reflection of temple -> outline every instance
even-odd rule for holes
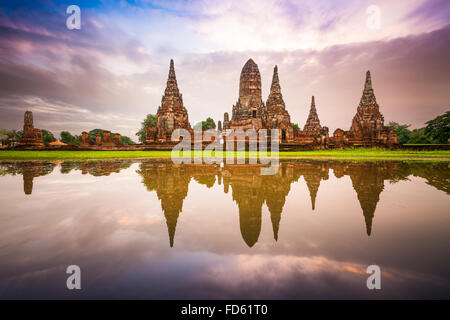
[[[131,165],[131,161],[127,160],[112,160],[108,161],[95,161],[73,162],[47,162],[37,161],[0,164],[0,175],[11,174],[22,174],[23,178],[23,183],[24,193],[27,195],[31,195],[33,190],[33,182],[34,178],[47,175],[52,173],[57,164],[60,164],[61,168],[60,170],[62,174],[67,174],[74,170],[81,170],[83,174],[88,174],[96,176],[106,176],[113,172],[119,173],[121,169],[127,168]]]
[[[0,163],[0,176],[9,174],[14,175],[21,174],[23,177],[23,190],[26,195],[31,195],[33,190],[33,180],[38,177],[50,174],[53,170],[56,165],[52,163],[49,163],[33,161],[34,162],[26,162],[4,163]]]
[[[149,191],[156,191],[161,202],[161,206],[166,218],[171,246],[173,246],[176,226],[178,217],[182,209],[182,204],[188,193],[188,186],[192,178],[199,183],[211,188],[216,182],[223,185],[224,192],[228,193],[231,187],[232,198],[237,204],[239,211],[239,218],[241,235],[246,244],[251,248],[257,242],[261,231],[262,215],[262,205],[266,204],[270,213],[274,237],[277,241],[283,207],[292,183],[297,181],[302,175],[309,190],[312,208],[314,211],[316,199],[321,180],[328,180],[329,169],[333,169],[334,174],[338,179],[345,175],[350,176],[365,218],[367,234],[371,234],[373,218],[380,195],[384,188],[384,180],[394,181],[403,179],[411,173],[407,164],[393,162],[377,163],[326,162],[322,161],[304,161],[296,163],[281,163],[276,175],[260,176],[259,165],[226,165],[222,168],[212,165],[193,165],[177,166],[170,163],[163,164],[143,163],[139,172],[144,178],[143,182]]]
[[[350,176],[354,190],[355,190],[362,209],[365,220],[367,235],[371,236],[374,215],[377,205],[380,199],[380,195],[384,188],[384,181],[387,180],[394,182],[404,179],[412,172],[409,169],[409,164],[396,162],[368,162],[354,163],[336,162],[331,165],[336,177],[340,178],[345,175]]]
[[[312,210],[315,210],[316,199],[320,184],[321,180],[328,180],[328,173],[329,169],[327,163],[323,162],[313,162],[307,163],[302,164],[302,174],[304,178],[310,193]]]
[[[225,168],[224,185],[232,185],[232,199],[237,202],[239,209],[239,214],[240,228],[242,236],[247,245],[251,247],[257,242],[261,229],[262,206],[264,202],[264,195],[261,177],[258,173],[259,167],[248,167],[243,170],[241,166],[228,166]]]
[[[148,191],[156,191],[158,199],[161,200],[161,206],[165,216],[170,240],[170,246],[173,247],[176,227],[179,215],[182,210],[183,202],[188,193],[188,187],[191,177],[187,172],[188,168],[183,166],[178,166],[171,164],[161,164],[157,165],[150,163],[142,163],[139,171],[137,172],[143,176],[143,182],[146,186]]]
[[[181,210],[182,202],[187,195],[188,185],[191,178],[209,188],[217,182],[223,185],[224,192],[228,193],[231,186],[232,199],[238,204],[241,235],[246,244],[251,247],[257,242],[261,231],[262,213],[262,205],[266,204],[270,213],[274,237],[277,241],[283,207],[292,183],[297,181],[302,175],[309,189],[312,207],[314,211],[316,199],[321,180],[328,180],[329,169],[333,169],[334,175],[338,178],[349,176],[361,207],[365,220],[367,235],[372,233],[372,224],[377,204],[384,187],[385,179],[393,182],[404,179],[411,174],[418,175],[426,178],[429,184],[448,193],[445,186],[449,176],[441,173],[447,169],[446,164],[422,164],[418,165],[395,162],[354,162],[303,161],[291,163],[281,163],[278,171],[275,175],[263,176],[259,174],[260,167],[256,165],[226,165],[222,168],[212,165],[188,165],[183,167],[170,164],[159,164],[159,166],[169,166],[167,171],[171,178],[161,174],[149,174],[153,169],[139,172],[144,176],[144,183],[148,186],[154,184],[149,190],[157,190],[167,221],[172,246],[177,218]],[[179,191],[174,191],[172,184],[158,183],[159,179],[171,180],[181,175],[177,180]],[[148,169],[156,165],[151,163],[141,164]],[[170,211],[171,206],[176,206],[174,212]]]
[[[47,175],[51,173],[56,165],[46,163],[48,164],[39,163],[37,166],[36,163],[21,163],[21,172],[23,176],[23,181],[24,193],[31,196],[33,187],[33,179],[37,177]]]
[[[66,174],[66,170],[70,167],[72,169],[81,170],[82,174],[89,174],[95,176],[108,176],[112,173],[119,173],[122,169],[126,169],[130,167],[132,161],[124,160],[111,160],[107,161],[91,161],[83,162],[65,163],[61,164],[61,172]]]
[[[349,176],[361,207],[368,236],[372,233],[373,220],[380,195],[384,188],[384,181],[387,180],[393,183],[405,179],[411,175],[424,178],[428,184],[450,195],[449,183],[450,175],[447,163],[364,162],[309,161],[281,163],[276,175],[260,176],[260,165],[226,165],[222,168],[216,165],[175,165],[170,162],[141,162],[139,173],[143,178],[143,182],[149,191],[155,191],[165,216],[169,235],[170,246],[173,246],[178,218],[182,210],[184,200],[187,196],[189,183],[193,180],[209,189],[217,183],[222,186],[225,193],[231,192],[232,199],[238,204],[241,236],[249,247],[254,246],[260,236],[262,219],[262,207],[265,203],[270,213],[274,239],[278,239],[282,213],[286,198],[290,191],[291,185],[303,176],[309,190],[313,211],[320,182],[328,179],[329,170],[333,169],[334,175],[338,178]],[[33,179],[51,173],[57,163],[33,162],[18,162],[16,163],[0,163],[0,175],[15,174],[23,174],[24,191],[27,195],[32,193]],[[105,160],[105,161],[71,162],[60,163],[62,173],[68,173],[73,170],[80,170],[82,174],[101,176],[117,172],[130,166],[132,161]]]
[[[365,220],[367,235],[370,236],[372,228],[372,222],[377,204],[380,198],[379,197],[384,188],[384,181],[389,173],[388,168],[375,163],[354,163],[347,166],[345,172],[351,178],[354,190],[355,190],[362,209]]]
[[[149,191],[156,191],[161,202],[161,206],[167,222],[171,246],[173,246],[174,237],[178,216],[182,209],[182,202],[186,198],[191,178],[208,187],[212,187],[216,181],[221,185],[223,181],[224,192],[228,193],[230,185],[232,189],[232,198],[238,205],[241,234],[247,245],[251,247],[257,242],[261,229],[262,207],[265,202],[270,212],[273,228],[274,238],[278,240],[278,231],[285,199],[290,190],[290,184],[299,179],[294,174],[293,168],[288,165],[280,167],[276,175],[266,176],[259,175],[261,166],[237,165],[227,165],[221,169],[213,165],[195,165],[177,166],[170,163],[163,164],[143,163],[138,173],[144,177],[143,182]]]

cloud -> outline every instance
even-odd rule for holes
[[[385,119],[419,126],[448,109],[450,66],[448,61],[450,28],[443,25],[442,2],[436,1],[429,4],[422,1],[406,2],[380,2],[384,26],[380,33],[373,33],[365,27],[365,4],[332,2],[318,5],[314,2],[262,1],[257,7],[248,2],[220,1],[214,2],[193,1],[164,3],[146,2],[141,6],[126,5],[119,8],[107,6],[82,8],[83,22],[81,31],[70,31],[65,28],[65,6],[42,4],[25,9],[8,3],[0,8],[0,127],[18,128],[22,126],[23,112],[28,109],[34,111],[36,126],[58,132],[69,129],[75,133],[99,127],[134,136],[146,114],[155,113],[160,103],[167,77],[169,59],[174,58],[178,81],[192,124],[211,115],[215,120],[223,119],[223,112],[229,112],[237,99],[240,70],[250,56],[258,63],[262,76],[264,101],[267,97],[274,64],[278,64],[283,95],[292,120],[302,126],[306,120],[311,95],[315,94],[320,120],[332,130],[339,128],[348,129],[360,98],[366,69],[372,70],[375,92]]]

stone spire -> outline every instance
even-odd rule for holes
[[[369,69],[366,73],[365,87],[364,90],[371,90],[372,88],[372,84],[370,71]]]
[[[164,214],[166,218],[166,222],[168,230],[170,247],[173,247],[176,228],[177,222],[179,215],[179,214],[178,210],[165,210]]]
[[[180,95],[177,83],[175,71],[174,66],[174,62],[172,58],[170,61],[169,75],[168,76],[167,85],[165,91],[165,95],[168,96],[178,96]]]
[[[370,71],[366,71],[366,76],[365,83],[363,93],[360,102],[359,107],[366,108],[374,108],[379,109],[379,107],[376,101],[372,84],[371,76]]]
[[[280,210],[274,210],[270,212],[271,216],[270,215],[272,224],[274,238],[276,242],[278,240],[279,226],[280,224],[282,207],[281,206]]]
[[[275,64],[273,75],[271,87],[270,92],[273,95],[281,95],[281,89],[279,81],[278,73],[278,69],[276,65]]]
[[[261,81],[261,76],[257,64],[250,58],[245,64],[242,69],[240,77],[239,94],[239,100],[237,106],[243,111],[247,111],[252,107],[261,108],[263,104],[262,100]]]
[[[266,103],[267,109],[276,108],[276,107],[285,109],[285,105],[281,92],[281,87],[280,85],[277,66],[275,66],[274,69],[271,87],[269,96]]]
[[[371,206],[365,207],[364,206],[363,211],[366,227],[366,232],[369,237],[371,234],[373,218],[374,218],[374,214],[376,207],[376,203],[375,206]]]
[[[238,204],[239,208],[239,213],[240,229],[242,237],[244,241],[250,248],[254,246],[258,240],[261,231],[262,213],[262,202],[257,203],[251,202],[252,198],[244,201],[245,203]]]
[[[33,119],[33,115],[31,111],[26,111],[24,115],[24,119],[23,134],[21,139],[19,143],[20,145],[39,146],[44,146],[41,130],[38,129],[34,127]]]
[[[315,104],[315,99],[313,95],[312,97],[310,111],[305,125],[304,127],[304,131],[320,131],[322,127],[321,127]]]
[[[315,206],[317,194],[320,186],[321,176],[318,174],[305,174],[304,177],[305,180],[310,194],[312,210],[314,211],[315,210]]]
[[[150,127],[147,131],[147,140],[152,141],[157,140],[161,142],[165,142],[170,139],[172,133],[175,129],[182,128],[182,129],[191,130],[191,127],[189,122],[187,109],[184,106],[182,97],[177,84],[173,59],[170,63],[169,73],[167,81],[167,85],[163,96],[162,97],[161,104],[157,111],[157,120],[156,131]]]

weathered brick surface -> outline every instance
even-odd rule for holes
[[[157,123],[156,130],[149,126],[147,129],[147,143],[158,142],[163,143],[171,140],[171,136],[173,131],[180,128],[192,131],[192,129],[188,119],[188,113],[183,103],[182,95],[179,90],[176,78],[173,59],[170,63],[169,73],[165,92],[162,98],[161,105],[158,109],[157,114]]]
[[[42,133],[40,129],[34,128],[33,117],[33,115],[31,111],[26,111],[24,115],[24,119],[23,134],[21,141],[19,142],[19,146],[26,146],[43,147],[44,145],[42,137]]]

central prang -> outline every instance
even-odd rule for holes
[[[270,93],[265,105],[262,99],[261,76],[257,64],[250,58],[244,66],[240,75],[239,92],[239,96],[238,100],[232,109],[232,119],[228,122],[228,113],[224,113],[224,130],[231,129],[240,130],[256,129],[254,130],[265,129],[280,129],[279,136],[285,141],[289,142],[293,140],[293,131],[290,120],[290,116],[285,108],[285,104],[282,97],[278,74],[278,69],[275,65]]]

